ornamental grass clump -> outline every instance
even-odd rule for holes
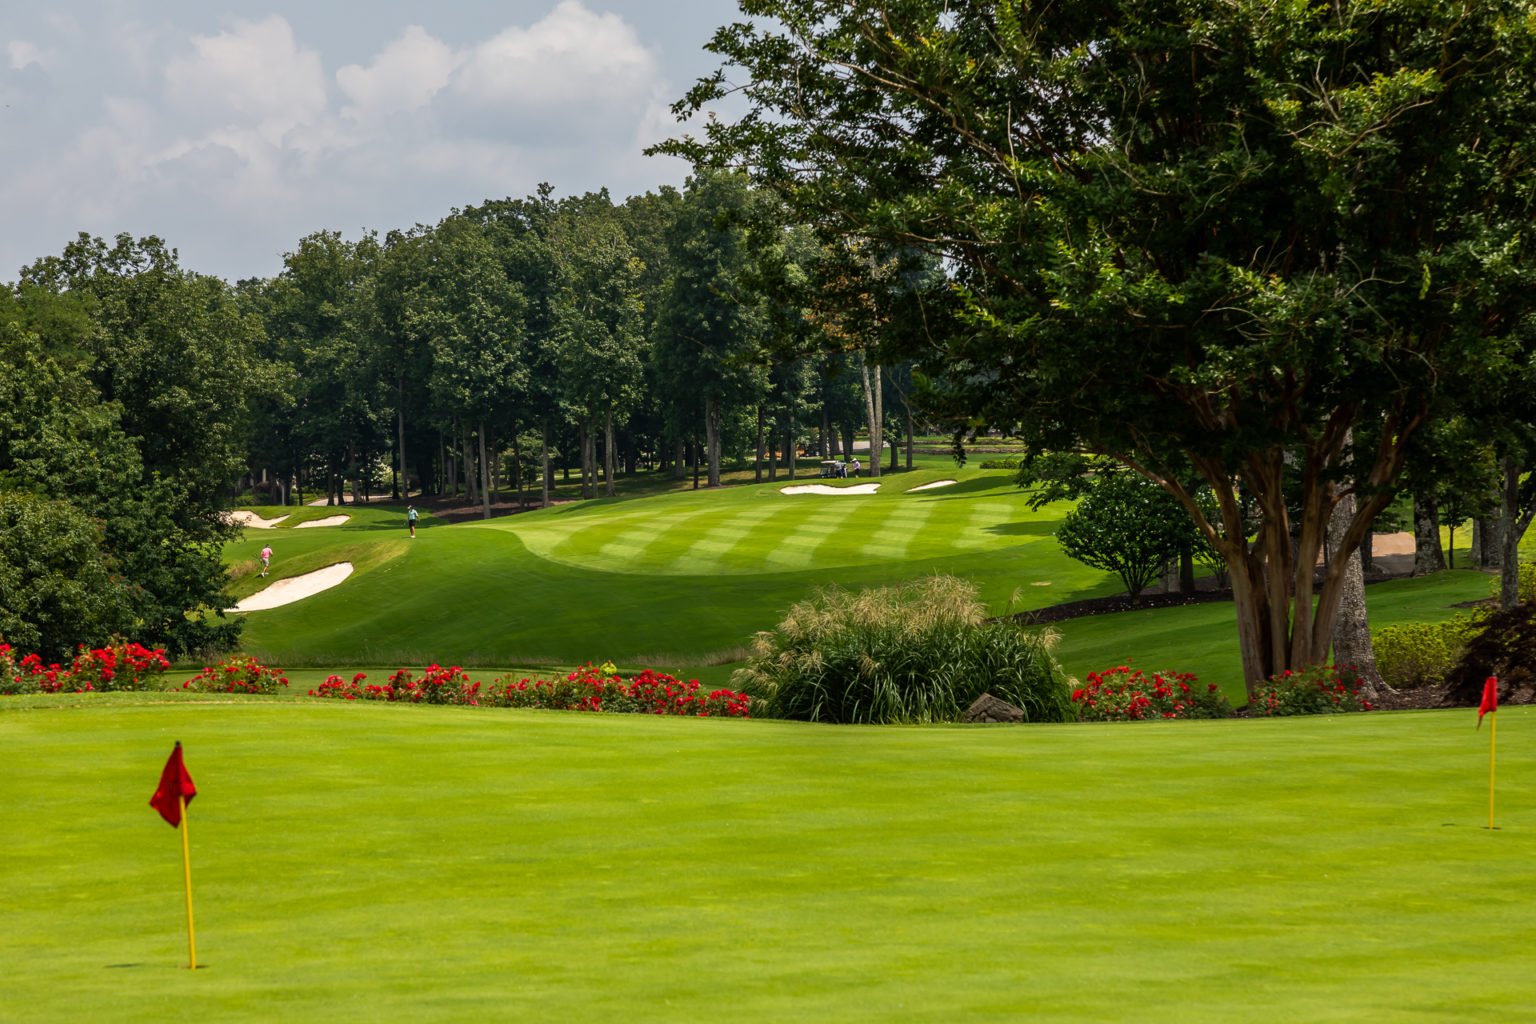
[[[982,692],[1020,707],[1028,721],[1065,721],[1073,717],[1067,678],[1051,652],[1055,634],[1023,631],[1009,623],[990,622],[972,584],[954,577],[936,576],[898,586],[851,593],[834,588],[822,589],[812,599],[794,605],[775,629],[757,634],[748,664],[733,675],[733,685],[763,698],[772,717],[840,723],[906,723],[955,721]]]

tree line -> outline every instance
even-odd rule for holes
[[[185,652],[233,644],[239,623],[219,617],[225,580],[218,548],[232,533],[223,516],[233,491],[251,489],[267,504],[356,501],[377,492],[458,496],[489,513],[495,500],[548,504],[557,472],[577,473],[583,495],[614,494],[616,478],[645,469],[717,487],[726,463],[753,461],[758,477],[795,476],[800,451],[850,458],[857,431],[873,439],[871,471],[878,474],[887,436],[893,466],[904,434],[909,467],[917,406],[911,363],[883,364],[878,346],[917,291],[943,287],[943,273],[916,253],[880,255],[826,242],[740,173],[702,170],[682,190],[666,188],[615,204],[605,191],[558,200],[546,185],[536,195],[453,210],[438,223],[349,240],[325,230],[301,238],[274,277],[230,283],[180,267],[176,253],[157,238],[77,239],[0,289],[0,340],[7,372],[0,393],[13,413],[0,431],[0,638],[55,657],[116,632]]]

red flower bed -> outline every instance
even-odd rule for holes
[[[169,665],[162,649],[146,647],[139,643],[117,639],[105,647],[91,648],[82,645],[67,669],[58,663],[46,663],[35,653],[26,655],[17,661],[9,644],[0,643],[0,694],[30,693],[91,692],[141,690],[154,688]]]
[[[1148,678],[1139,670],[1122,665],[1096,673],[1089,673],[1086,685],[1073,691],[1072,698],[1079,721],[1130,721],[1152,719],[1219,718],[1232,716],[1233,711],[1227,699],[1216,684],[1197,685],[1195,676],[1187,673],[1159,672]]]
[[[183,682],[182,689],[190,692],[269,694],[282,692],[290,685],[281,670],[261,664],[256,658],[249,656],[236,656],[228,659],[218,665],[206,667],[197,675]]]
[[[607,674],[589,664],[557,680],[499,678],[488,686],[470,679],[462,668],[430,665],[419,678],[406,669],[396,671],[384,685],[366,684],[366,674],[358,673],[350,681],[334,675],[309,692],[311,696],[336,699],[531,708],[596,712],[644,713],[704,717],[750,717],[750,698],[745,694],[725,689],[703,693],[697,680],[683,681],[649,669],[625,682],[617,673]]]

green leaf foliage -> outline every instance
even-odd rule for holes
[[[1066,554],[1084,564],[1119,575],[1129,594],[1136,596],[1157,577],[1164,566],[1195,541],[1192,523],[1183,508],[1160,487],[1130,473],[1109,473],[1094,483],[1079,505],[1065,516],[1055,536]]]
[[[825,722],[860,723],[934,722],[955,720],[984,692],[1022,708],[1028,721],[1066,721],[1072,717],[1067,678],[1051,653],[1053,635],[1025,632],[1008,623],[988,622],[973,585],[955,578],[937,576],[899,586],[851,593],[831,588],[793,607],[775,629],[757,635],[750,661],[732,677],[736,687],[768,698],[770,716]]]

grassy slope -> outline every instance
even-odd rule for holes
[[[358,567],[345,585],[301,603],[248,616],[247,648],[283,666],[395,667],[439,660],[478,666],[571,664],[591,660],[678,670],[721,686],[752,632],[771,626],[788,606],[827,582],[852,587],[883,585],[934,571],[972,578],[996,612],[1116,592],[1117,581],[1063,557],[1051,537],[1060,508],[1031,511],[1005,471],[958,470],[946,459],[930,458],[913,472],[890,475],[874,496],[783,495],[787,481],[698,492],[653,479],[641,480],[637,497],[559,505],[547,511],[451,526],[427,518],[415,543],[406,539],[400,508],[349,508],[353,521],[340,528],[292,529],[290,524],[333,514],[335,509],[305,508],[274,531],[250,530],[225,553],[239,577],[236,597],[258,590],[255,553],[268,541],[275,548],[274,574],[288,576],[346,558]],[[1062,662],[1076,676],[1128,660],[1147,669],[1176,668],[1222,684],[1239,700],[1242,692],[1231,607],[1220,604],[1079,619],[1060,624]],[[1486,596],[1487,577],[1466,571],[1375,585],[1368,591],[1374,625],[1450,616],[1456,603]],[[912,486],[958,477],[953,487],[908,494]]]
[[[32,1021],[606,1020],[863,1021],[911,1020],[1440,1022],[1521,1020],[1536,997],[1536,976],[1524,967],[1536,930],[1528,905],[1533,859],[1536,710],[1500,711],[1500,832],[1486,832],[1486,734],[1473,733],[1471,712],[1109,726],[883,729],[266,701],[218,703],[97,695],[86,698],[12,698],[0,705],[0,745],[28,771],[0,773],[0,802],[12,822],[0,884],[4,1017]],[[191,817],[201,972],[187,972],[178,841],[145,804],[173,739],[180,738],[200,789]]]
[[[279,575],[315,568],[331,547],[350,547],[389,542],[389,558],[366,559],[347,584],[302,602],[248,616],[247,649],[285,665],[417,662],[434,658],[489,665],[612,659],[682,665],[731,658],[756,630],[769,628],[789,606],[828,582],[854,588],[886,584],[936,571],[974,579],[991,605],[1003,611],[1017,589],[1022,607],[1114,592],[1112,579],[1063,557],[1050,535],[1059,510],[1031,511],[1007,475],[940,466],[886,478],[881,493],[869,496],[783,495],[780,483],[559,506],[541,512],[451,526],[426,520],[415,542],[403,542],[398,509],[358,508],[354,523],[331,529],[247,531],[226,555],[236,569],[249,567],[263,542],[272,541]],[[953,488],[907,495],[906,488],[953,475],[963,479]]]

